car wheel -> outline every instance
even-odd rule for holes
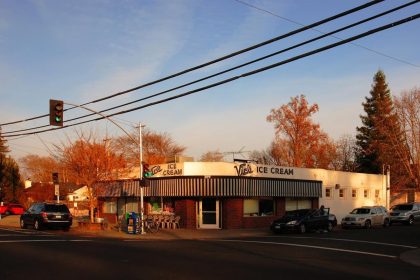
[[[371,221],[369,220],[368,219],[365,223],[365,227],[366,229],[370,229],[372,225],[371,226]]]
[[[36,230],[40,230],[41,228],[41,226],[38,220],[35,220],[34,225],[34,229]]]
[[[328,222],[326,230],[329,232],[331,232],[333,229],[333,224],[330,222]]]
[[[305,233],[306,232],[306,228],[305,224],[300,224],[299,228],[299,232],[301,233]]]
[[[410,216],[407,222],[407,225],[413,225],[414,223],[414,217]]]
[[[27,227],[24,221],[23,220],[22,218],[20,221],[20,226],[23,230],[24,229]]]
[[[383,227],[389,227],[390,226],[390,222],[389,219],[385,219],[384,222]]]

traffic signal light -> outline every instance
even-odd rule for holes
[[[52,175],[52,179],[54,184],[58,184],[59,182],[59,173],[55,172],[53,172]]]
[[[50,117],[50,125],[57,126],[63,126],[63,113],[64,105],[63,101],[59,100],[51,100],[50,98],[50,111],[49,109]]]
[[[150,171],[149,167],[149,164],[145,163],[143,163],[143,177],[150,177],[154,174]]]

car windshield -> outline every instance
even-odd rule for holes
[[[48,212],[60,212],[69,213],[69,210],[66,205],[58,205],[50,204],[46,204],[45,207],[45,211]]]
[[[412,210],[413,206],[414,205],[407,205],[401,204],[403,205],[397,205],[392,208],[394,210]]]
[[[299,210],[287,211],[285,215],[285,216],[290,217],[302,217],[308,214],[311,210],[305,209],[301,209],[303,210]]]
[[[370,209],[368,208],[357,208],[353,210],[350,214],[368,214],[370,213]]]

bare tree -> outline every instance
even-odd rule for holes
[[[259,151],[252,151],[250,154],[249,158],[254,161],[260,164],[269,165],[279,165],[271,155],[271,152],[269,147],[268,149]]]
[[[205,162],[219,162],[224,160],[224,155],[218,150],[214,150],[216,151],[209,151],[205,153],[201,156],[200,161]]]
[[[184,152],[186,148],[175,143],[168,133],[158,133],[145,129],[142,134],[143,152],[143,160],[149,164],[156,164],[163,163],[166,157],[180,155]],[[134,142],[127,136],[123,136],[114,140],[115,146],[119,152],[124,155],[125,160],[130,168],[139,167],[139,150],[138,144]],[[138,131],[133,131],[131,135],[133,139],[138,139]]]
[[[409,182],[405,182],[414,186],[418,190],[420,190],[420,88],[415,88],[409,91],[403,92],[400,96],[395,98],[395,107],[402,132],[402,137],[394,132],[391,138],[395,154],[400,160],[402,166],[404,167],[405,171],[409,178]]]
[[[336,157],[333,162],[333,166],[335,170],[351,172],[355,171],[356,168],[355,159],[356,139],[351,135],[347,134],[340,137],[336,142]]]
[[[31,154],[24,157],[19,160],[19,161],[25,170],[25,175],[29,177],[32,181],[41,182],[48,182],[52,181],[52,173],[60,170],[60,164],[54,158],[50,157],[44,157],[36,155]]]

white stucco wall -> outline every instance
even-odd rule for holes
[[[345,172],[320,169],[285,167],[262,165],[251,163],[205,162],[186,162],[151,166],[150,169],[155,173],[152,177],[181,176],[239,176],[254,177],[277,178],[301,180],[311,180],[322,181],[322,196],[319,200],[319,205],[323,205],[330,208],[332,213],[336,214],[339,224],[343,217],[356,207],[377,205],[381,205],[388,208],[389,202],[389,191],[386,190],[386,177],[382,175],[369,174]],[[327,187],[331,189],[331,197],[325,197]],[[364,198],[364,190],[368,190],[368,197]],[[352,197],[352,190],[356,191],[356,197]],[[340,188],[343,192],[343,197],[340,197]],[[378,191],[378,197],[374,196],[376,191]]]

